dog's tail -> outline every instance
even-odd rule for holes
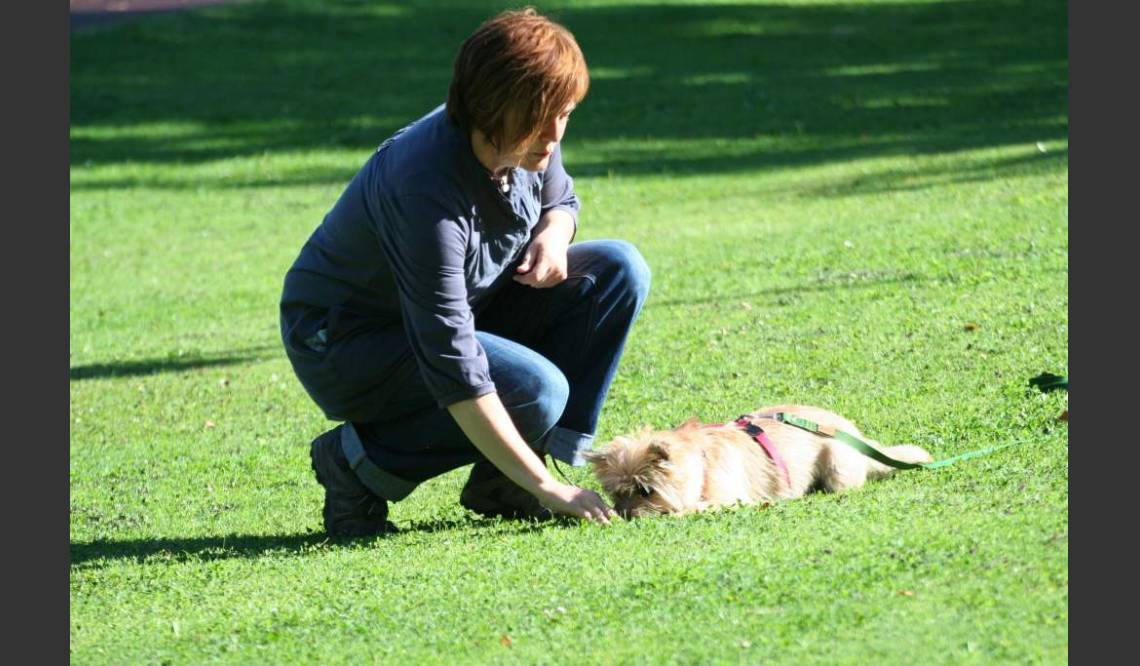
[[[888,447],[879,446],[875,447],[889,457],[906,463],[919,464],[933,462],[933,457],[925,450],[919,446],[906,444]],[[875,479],[883,478],[894,473],[897,469],[868,458],[868,479]]]

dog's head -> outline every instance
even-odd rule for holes
[[[614,504],[616,510],[625,518],[681,512],[683,508],[683,488],[689,480],[683,466],[678,466],[670,449],[669,432],[653,432],[646,428],[631,437],[618,437],[602,448],[585,454],[586,460],[593,465],[595,475]]]

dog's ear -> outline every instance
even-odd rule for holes
[[[651,462],[658,463],[668,462],[670,458],[667,446],[659,442],[651,442],[647,448],[647,457]]]
[[[691,417],[676,427],[675,426],[674,431],[679,431],[697,428],[700,426],[700,420],[696,417]]]
[[[583,452],[583,457],[587,462],[596,466],[598,468],[609,464],[609,446],[602,448]]]

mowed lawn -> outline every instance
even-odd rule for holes
[[[1020,445],[941,470],[908,472],[844,495],[817,495],[776,505],[600,526],[567,522],[543,526],[481,519],[457,505],[466,469],[430,481],[391,510],[401,534],[331,542],[320,532],[321,491],[309,469],[308,442],[330,426],[294,378],[279,343],[276,307],[282,278],[301,245],[378,142],[443,100],[457,44],[501,3],[324,1],[252,2],[78,31],[71,34],[70,301],[70,650],[72,663],[843,663],[1066,663],[1068,659],[1068,465],[1067,392],[1038,392],[1027,380],[1043,372],[1068,375],[1068,80],[1066,3],[1057,1],[837,2],[562,2],[539,5],[575,31],[591,67],[592,85],[564,140],[565,160],[583,203],[579,239],[622,238],[637,244],[653,271],[653,286],[603,413],[598,442],[641,426],[727,420],[764,404],[799,402],[834,408],[883,443],[919,443],[939,458],[1012,441]],[[597,488],[587,469],[564,468],[573,481]]]

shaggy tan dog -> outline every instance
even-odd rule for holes
[[[761,408],[751,421],[762,428],[786,466],[786,475],[758,442],[737,425],[702,426],[694,418],[671,431],[652,431],[646,427],[634,436],[619,437],[601,449],[587,454],[587,459],[618,512],[627,517],[700,511],[727,505],[761,503],[798,497],[815,489],[839,492],[863,485],[866,480],[886,477],[895,470],[871,459],[845,443],[769,418],[780,411],[816,422],[825,431],[829,428],[847,431],[892,458],[909,463],[927,463],[933,460],[925,450],[913,445],[886,447],[864,437],[855,425],[839,415],[813,406],[780,405]]]

